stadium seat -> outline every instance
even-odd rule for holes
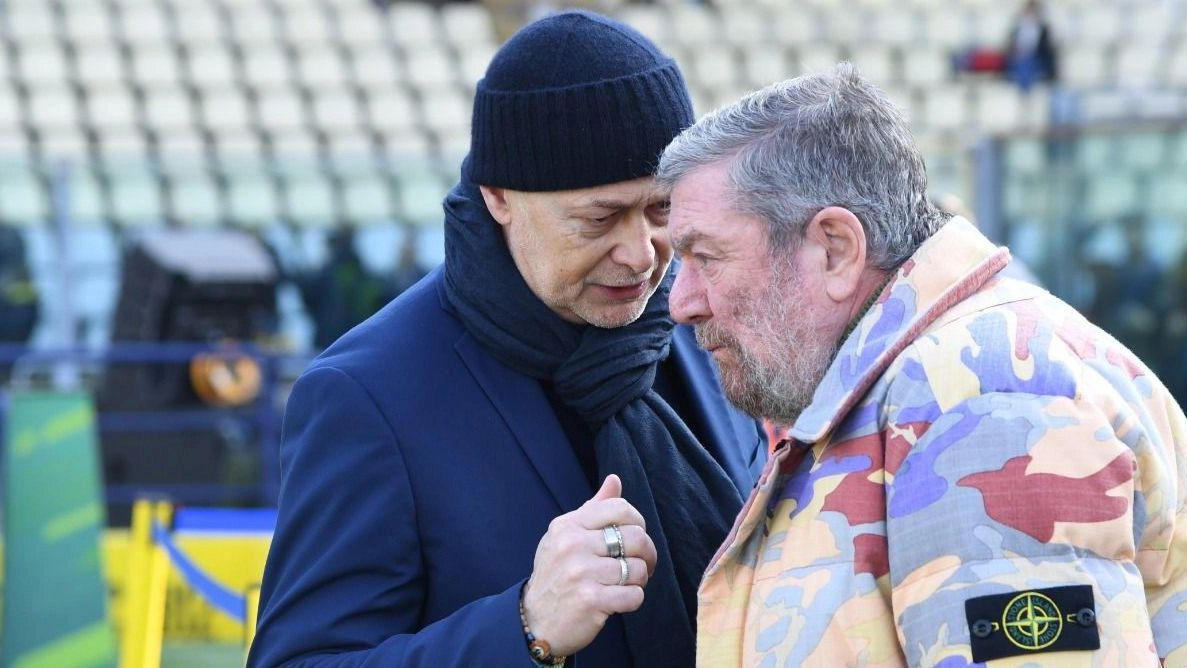
[[[226,218],[218,186],[207,174],[199,172],[172,178],[168,186],[168,214],[171,219],[186,226],[207,226],[218,225]]]
[[[115,27],[111,18],[111,13],[102,3],[84,2],[64,2],[59,5],[62,15],[62,36],[75,47],[108,46],[114,44]]]
[[[143,165],[128,165],[108,172],[112,206],[112,213],[118,224],[125,227],[158,226],[164,222],[166,215],[162,184],[158,174]]]
[[[449,3],[441,6],[440,13],[440,21],[443,34],[451,45],[457,50],[493,46],[495,40],[493,27],[489,12],[482,3]],[[634,26],[642,30],[641,26]]]
[[[795,76],[799,73],[792,65],[783,49],[773,45],[754,44],[742,49],[742,65],[743,79],[751,88],[757,88]]]
[[[391,4],[386,11],[379,13],[381,19],[386,19],[393,43],[402,48],[406,54],[423,49],[440,49],[444,41],[440,24],[436,13],[431,6],[425,3],[402,0]]]
[[[0,164],[0,219],[12,224],[33,225],[47,221],[50,215],[49,196],[43,179],[35,172],[27,166],[16,164]]]
[[[132,45],[165,45],[175,43],[169,19],[165,12],[163,3],[144,2],[142,3],[125,3],[118,5],[119,10],[118,14],[119,38],[125,43]]]
[[[356,224],[369,224],[379,222],[389,222],[395,219],[396,215],[390,184],[381,175],[373,172],[362,176],[355,176],[346,183],[343,192],[343,214],[348,222]]]
[[[39,44],[57,42],[59,34],[50,3],[36,2],[8,2],[3,4],[7,14],[8,37],[25,44]]]
[[[895,49],[877,41],[873,41],[856,46],[850,50],[849,58],[860,70],[862,74],[881,87],[899,85],[903,83],[898,55]]]
[[[721,12],[721,29],[725,43],[729,44],[736,48],[743,48],[753,45],[768,45],[772,37],[767,15],[756,6],[742,2]]]
[[[333,188],[324,176],[316,173],[308,173],[287,179],[283,185],[284,193],[284,211],[287,219],[297,225],[309,227],[324,227],[332,224],[338,217]]]

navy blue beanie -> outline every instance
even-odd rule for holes
[[[526,191],[552,191],[590,187],[652,175],[664,146],[694,120],[691,101],[678,65],[645,36],[625,24],[594,13],[579,10],[561,12],[533,22],[517,32],[496,52],[476,89],[471,130],[471,148],[464,175],[473,183]]]

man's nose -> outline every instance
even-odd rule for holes
[[[681,263],[669,296],[669,307],[671,315],[680,324],[697,324],[707,321],[712,315],[707,298],[701,284],[701,280],[697,273],[685,263]]]
[[[630,216],[620,224],[621,229],[611,256],[615,263],[627,267],[636,275],[644,274],[655,268],[657,239],[662,230],[655,230],[644,214],[640,213]]]

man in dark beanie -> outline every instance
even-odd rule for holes
[[[611,19],[585,12],[564,12],[525,26],[495,54],[475,94],[471,148],[458,184],[445,200],[446,263],[326,350],[297,381],[287,405],[282,446],[279,518],[261,590],[259,626],[248,665],[453,666],[690,666],[694,663],[696,587],[766,457],[761,426],[727,405],[710,358],[697,348],[691,328],[675,326],[668,313],[672,251],[666,235],[667,199],[654,189],[652,174],[662,148],[694,118],[685,85],[676,64],[640,33]]]

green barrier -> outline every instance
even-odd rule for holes
[[[3,445],[4,591],[0,629],[0,666],[18,668],[115,666],[117,653],[114,634],[110,626],[100,552],[101,533],[105,523],[95,430],[95,414],[90,398],[83,394],[27,393],[0,397],[0,436]]]

